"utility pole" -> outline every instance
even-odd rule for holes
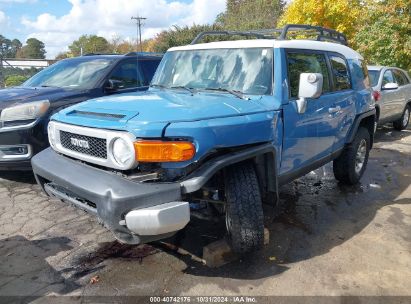
[[[132,20],[136,20],[137,30],[137,38],[139,42],[140,50],[141,52],[142,50],[142,46],[141,42],[142,42],[141,28],[143,24],[143,22],[141,21],[148,19],[144,17],[140,17],[138,16],[136,17],[131,17]]]
[[[5,85],[4,82],[3,65],[3,60],[5,56],[4,55],[5,49],[6,47],[4,43],[0,43],[0,90],[2,87],[3,89]]]

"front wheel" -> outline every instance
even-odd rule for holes
[[[370,147],[371,147],[370,135],[368,130],[366,128],[360,127],[352,143],[348,144],[344,149],[341,155],[333,161],[333,169],[335,178],[342,183],[346,184],[351,185],[358,183],[364,172],[368,161]]]
[[[228,236],[228,240],[232,249],[235,253],[242,254],[261,248],[264,241],[264,224],[262,202],[256,171],[252,163],[248,162],[233,165],[226,170],[225,179],[226,215],[226,227]]]
[[[394,128],[399,131],[406,129],[408,125],[410,118],[410,113],[411,113],[410,109],[411,107],[408,105],[407,105],[404,110],[402,117],[398,120],[393,123]]]

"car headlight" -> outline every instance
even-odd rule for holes
[[[131,165],[135,160],[135,154],[134,147],[125,140],[122,138],[119,138],[115,139],[112,145],[112,153],[113,157],[117,163],[121,166],[127,167]]]
[[[46,113],[49,108],[50,104],[48,100],[44,100],[40,101],[32,102],[29,103],[18,105],[4,109],[1,113],[0,120],[5,122],[10,121],[15,121],[34,120],[40,117]]]

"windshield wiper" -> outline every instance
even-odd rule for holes
[[[188,91],[192,94],[196,93],[195,92],[194,88],[192,88],[184,86],[173,86],[168,88],[173,89],[184,89]]]
[[[149,85],[149,87],[154,87],[163,88],[167,88],[169,87],[159,84],[153,84]]]
[[[244,96],[244,93],[240,91],[236,90],[232,90],[224,88],[205,88],[205,90],[219,91],[226,92],[227,92],[241,99],[246,100],[250,100],[250,98]]]

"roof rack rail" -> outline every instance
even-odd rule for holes
[[[198,43],[203,37],[213,35],[219,35],[236,36],[240,36],[253,37],[264,39],[275,39],[275,37],[271,35],[268,35],[260,31],[255,30],[252,30],[248,31],[207,31],[199,33],[196,37],[191,43],[191,45]]]
[[[287,36],[290,31],[296,32],[294,35],[298,35],[298,31],[302,32],[306,32],[310,33],[311,32],[317,35],[316,40],[319,41],[327,41],[327,40],[345,45],[348,45],[348,40],[344,34],[335,30],[319,26],[315,26],[302,24],[286,24],[282,29],[279,39],[283,40],[287,39]]]
[[[263,29],[259,30],[239,31],[209,31],[201,32],[191,43],[192,45],[198,43],[203,37],[213,35],[241,36],[252,37],[263,39],[270,39],[285,40],[291,36],[295,36],[303,34],[314,34],[316,41],[330,41],[339,43],[345,45],[349,45],[346,37],[344,34],[337,31],[319,26],[315,26],[303,24],[286,24],[283,28],[277,29]]]

